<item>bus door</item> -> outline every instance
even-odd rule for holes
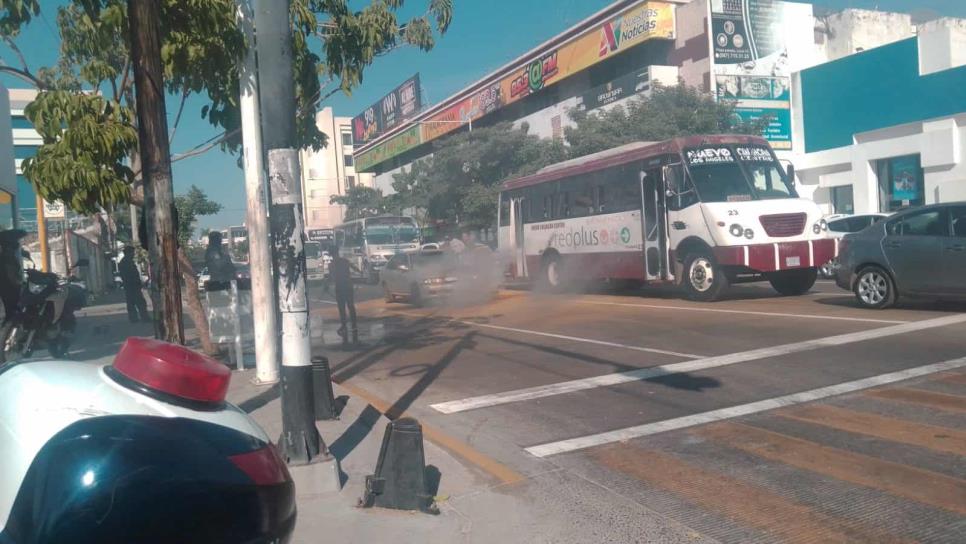
[[[642,199],[642,227],[645,276],[646,280],[659,280],[668,279],[668,261],[667,218],[665,203],[664,185],[661,168],[653,168],[641,171]]]
[[[523,205],[523,197],[516,197],[511,199],[510,214],[510,224],[512,231],[512,237],[511,242],[515,265],[515,273],[516,277],[527,277],[525,245],[524,236]]]

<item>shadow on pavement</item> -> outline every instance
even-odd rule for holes
[[[245,400],[238,404],[238,407],[245,412],[250,414],[276,399],[280,397],[280,389],[279,384],[275,384],[261,392],[255,396]]]
[[[908,298],[900,298],[892,308],[893,309],[928,311],[955,313],[962,313],[966,312],[966,302]],[[853,295],[843,291],[843,295],[827,298],[816,298],[815,302],[825,305],[859,309],[865,310],[858,302]],[[876,310],[866,310],[874,314]]]

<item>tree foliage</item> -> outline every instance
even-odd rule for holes
[[[755,123],[746,123],[736,116],[734,102],[715,100],[711,95],[680,83],[674,86],[655,86],[653,94],[648,97],[631,100],[626,108],[620,106],[601,112],[571,111],[571,117],[577,125],[564,129],[571,156],[576,157],[608,149],[636,141],[660,141],[685,135],[726,133],[761,134],[769,120],[764,118]]]
[[[61,200],[74,211],[87,214],[95,213],[103,206],[127,201],[134,174],[124,161],[137,148],[137,133],[133,126],[134,113],[125,106],[96,95],[57,90],[43,93],[25,109],[25,114],[44,141],[35,156],[25,159],[22,166],[24,175],[35,183],[39,194],[49,201]]]
[[[178,236],[181,247],[186,247],[194,234],[194,227],[198,217],[216,214],[221,211],[222,205],[215,201],[210,200],[207,194],[193,184],[186,193],[175,197],[174,203],[178,213],[179,226]]]
[[[61,40],[58,65],[41,69],[36,77],[24,63],[21,75],[42,89],[34,114],[47,119],[59,115],[67,121],[59,127],[50,124],[43,135],[47,152],[39,153],[26,176],[44,196],[62,198],[78,211],[90,211],[98,206],[107,208],[126,203],[132,193],[119,189],[130,184],[138,172],[124,165],[125,159],[137,154],[128,137],[135,129],[133,81],[125,0],[72,0],[58,8],[57,25]],[[361,83],[364,71],[375,58],[405,44],[428,50],[433,47],[436,35],[446,31],[452,19],[452,0],[429,0],[424,14],[402,22],[397,15],[404,2],[397,0],[375,0],[358,11],[350,9],[347,0],[292,0],[293,56],[298,109],[297,140],[301,147],[319,149],[327,142],[313,119],[320,103],[333,92],[349,92]],[[236,22],[235,0],[160,0],[160,26],[165,90],[180,102],[175,109],[175,130],[188,96],[203,95],[206,103],[198,113],[225,134],[211,143],[231,152],[240,150],[239,66],[248,45]],[[0,34],[10,44],[22,25],[29,24],[42,10],[37,0],[0,0]],[[73,154],[55,153],[107,117],[111,120],[95,137],[98,144],[77,148]],[[77,95],[81,88],[101,94],[93,99],[67,98],[68,91]],[[61,93],[49,100],[48,93]]]
[[[384,196],[381,190],[363,186],[354,186],[346,191],[345,195],[332,195],[330,198],[330,204],[336,204],[345,206],[345,220],[351,220],[379,215],[388,212],[388,200]]]
[[[414,163],[409,170],[395,175],[393,186],[398,195],[397,199],[404,207],[424,210],[431,220],[477,228],[490,227],[495,223],[499,184],[508,178],[532,173],[543,166],[566,159],[566,148],[561,141],[542,139],[529,133],[527,125],[516,129],[509,123],[501,123],[453,135],[435,142],[433,156]]]

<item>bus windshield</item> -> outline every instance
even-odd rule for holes
[[[412,243],[417,241],[419,233],[418,229],[411,225],[393,225],[389,226],[367,226],[365,236],[368,244],[377,245],[384,245],[408,243]]]
[[[322,252],[321,248],[321,244],[317,242],[306,242],[304,245],[304,251],[306,259],[317,259],[321,257]]]
[[[734,147],[728,146],[720,146],[685,149],[685,158],[694,188],[702,202],[733,202],[788,198],[797,198],[797,194],[769,149],[763,146],[739,145]]]

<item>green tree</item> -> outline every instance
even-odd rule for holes
[[[186,194],[175,196],[175,205],[178,212],[178,236],[180,245],[186,248],[194,234],[194,227],[198,217],[216,214],[222,209],[222,205],[209,199],[206,193],[193,184]]]
[[[761,134],[769,121],[766,117],[754,123],[746,123],[736,116],[734,102],[716,100],[711,95],[680,83],[674,86],[656,85],[652,94],[648,97],[631,100],[626,108],[619,106],[600,112],[585,112],[574,110],[569,113],[577,125],[565,128],[565,136],[570,148],[570,156],[577,157],[637,141],[660,141],[685,135],[725,133]]]
[[[332,195],[330,198],[330,204],[336,204],[345,206],[345,220],[351,220],[379,215],[387,212],[387,206],[389,202],[383,194],[381,190],[363,186],[354,186],[346,191],[345,195]]]
[[[394,176],[393,188],[397,191],[400,206],[424,210],[428,219],[473,228],[493,227],[496,221],[497,199],[500,183],[509,178],[532,173],[544,166],[567,158],[566,148],[561,141],[544,139],[529,134],[527,125],[516,129],[509,123],[500,123],[495,125],[453,135],[435,143],[432,156],[413,163],[410,169]]]
[[[135,105],[125,0],[71,0],[57,9],[57,25],[61,40],[58,64],[32,73],[15,41],[22,26],[30,23],[42,12],[40,0],[0,0],[0,36],[20,61],[20,69],[0,61],[0,71],[20,77],[43,92],[25,112],[44,140],[35,158],[24,162],[24,174],[47,200],[63,199],[78,212],[115,209],[129,202],[144,204],[139,182],[140,161],[137,151]],[[346,0],[292,0],[293,62],[298,106],[297,137],[300,146],[318,149],[327,144],[313,117],[321,102],[338,91],[349,93],[362,82],[363,72],[375,58],[406,44],[429,50],[434,46],[436,35],[446,31],[452,19],[452,0],[430,0],[424,13],[401,23],[398,16],[402,0],[375,0],[359,11],[350,10]],[[248,45],[237,27],[234,0],[161,0],[160,27],[165,90],[179,101],[170,137],[175,135],[189,95],[202,96],[207,102],[199,113],[222,132],[219,136],[171,158],[175,161],[217,147],[236,153],[240,147],[239,66]],[[212,351],[203,311],[196,295],[194,271],[184,250],[178,255],[187,286],[188,308],[206,351]],[[92,96],[81,92],[81,88],[98,93]]]

